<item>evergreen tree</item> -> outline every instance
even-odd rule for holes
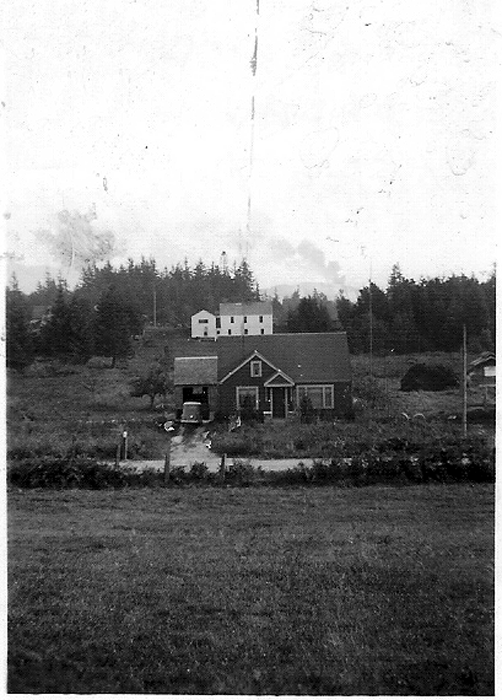
[[[301,299],[296,310],[288,312],[287,331],[293,333],[328,332],[334,329],[334,323],[325,305],[315,297],[309,296]]]
[[[130,318],[128,304],[113,285],[101,294],[97,307],[95,326],[95,337],[96,349],[103,354],[112,358],[112,367],[115,367],[117,359],[127,356],[131,348],[131,337]]]
[[[388,302],[390,322],[388,344],[400,353],[420,350],[419,334],[415,322],[413,289],[416,285],[414,281],[406,279],[402,274],[399,265],[393,265],[386,296]]]
[[[26,297],[19,289],[17,281],[14,275],[10,285],[6,291],[6,365],[10,368],[21,370],[31,363],[33,356],[33,341],[29,326],[30,318],[30,314],[28,302]]]
[[[94,310],[90,301],[86,298],[74,295],[69,303],[70,347],[70,351],[76,361],[84,363],[91,358],[94,353],[95,340],[94,337],[95,328],[94,319]]]
[[[71,333],[69,308],[66,299],[66,294],[63,286],[59,286],[55,300],[50,309],[50,316],[48,320],[41,328],[40,336],[41,348],[42,353],[51,356],[63,355],[70,352],[70,337]]]

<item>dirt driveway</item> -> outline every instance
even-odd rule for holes
[[[178,434],[173,435],[170,441],[170,466],[189,468],[195,463],[205,463],[210,472],[216,472],[220,468],[221,460],[221,455],[212,452],[210,448],[209,433],[205,427],[187,427],[183,426]],[[313,459],[265,459],[257,457],[235,458],[227,458],[227,464],[239,461],[245,461],[256,467],[260,466],[264,469],[270,471],[279,471],[295,467],[302,463],[306,466],[311,467]],[[126,462],[121,462],[122,467],[136,471],[143,471],[148,468],[157,471],[164,471],[164,460],[131,460]]]

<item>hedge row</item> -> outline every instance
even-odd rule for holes
[[[47,457],[36,460],[32,459],[21,460],[11,463],[8,467],[7,474],[8,482],[15,486],[23,488],[82,488],[93,489],[116,488],[128,486],[146,486],[155,485],[161,481],[160,475],[152,470],[136,473],[122,470],[115,466],[99,462],[91,458],[80,458],[73,460],[62,458]]]
[[[269,485],[281,486],[294,485],[317,485],[360,486],[374,484],[386,484],[478,482],[493,482],[495,478],[495,454],[483,443],[470,440],[454,444],[434,445],[412,455],[403,450],[384,453],[374,450],[350,459],[336,458],[315,461],[310,468],[300,462],[297,467],[281,471],[268,472],[245,461],[229,464],[224,475],[210,472],[204,463],[195,464],[187,471],[180,467],[171,469],[167,483],[163,474],[152,470],[136,473],[90,459],[81,458],[73,460],[49,457],[37,460],[22,460],[11,464],[8,469],[8,480],[10,484],[23,488],[49,487],[54,488],[86,488],[90,489],[117,488],[129,486],[150,486],[227,485],[236,486]]]

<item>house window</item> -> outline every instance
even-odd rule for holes
[[[199,322],[201,324],[205,324],[209,323],[209,320],[207,319],[199,319],[198,323]]]
[[[264,318],[263,315],[260,315],[259,318],[259,322],[262,323],[263,323]]]
[[[260,334],[262,334],[262,336],[265,332],[265,331],[262,327],[260,330]]]
[[[236,397],[237,409],[240,410],[251,407],[258,410],[259,406],[259,390],[257,386],[245,386],[241,387],[236,387]]]
[[[246,336],[249,332],[247,328],[245,330],[244,328],[244,333]]]
[[[221,328],[221,317],[217,316],[215,321],[216,323],[216,328]]]
[[[254,378],[257,377],[261,377],[262,375],[262,362],[259,360],[255,360],[250,362],[250,376]]]
[[[300,403],[303,397],[306,396],[310,399],[313,407],[317,409],[330,409],[334,408],[334,400],[333,385],[300,385],[298,388],[298,403]]]
[[[231,316],[230,319],[230,323],[234,323],[234,316]]]
[[[244,316],[244,323],[247,323],[247,316]]]
[[[232,330],[230,329],[228,329],[228,335],[231,335],[232,334]]]

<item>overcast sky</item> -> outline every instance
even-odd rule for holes
[[[354,0],[261,0],[258,21],[255,0],[28,0],[3,4],[7,83],[3,108],[7,123],[7,252],[15,257],[20,280],[40,278],[45,265],[76,278],[82,258],[110,257],[116,264],[130,257],[154,256],[161,268],[187,259],[219,262],[224,249],[230,263],[246,255],[262,288],[305,281],[359,288],[371,272],[374,280],[384,287],[395,262],[409,278],[463,272],[486,276],[496,257],[496,85],[500,68],[501,31],[494,19],[495,0]],[[256,23],[259,37],[256,75],[251,70]],[[254,149],[251,160],[251,96],[255,95]]]

